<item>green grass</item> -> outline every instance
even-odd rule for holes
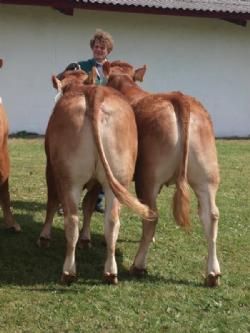
[[[53,242],[48,250],[39,249],[36,245],[36,240],[40,232],[45,214],[46,188],[44,175],[45,159],[42,139],[28,139],[18,138],[9,141],[12,168],[11,173],[10,186],[13,210],[17,221],[22,226],[23,232],[17,235],[4,231],[1,222],[0,235],[0,332],[96,332],[174,332],[192,332],[243,333],[250,332],[250,157],[250,140],[218,140],[217,144],[221,171],[221,184],[217,200],[220,211],[220,217],[218,241],[218,255],[223,275],[220,288],[208,289],[203,287],[203,276],[207,251],[204,236],[196,214],[196,202],[192,193],[192,232],[188,235],[176,227],[172,217],[171,208],[172,188],[164,189],[157,200],[161,218],[157,228],[156,243],[151,248],[148,260],[149,276],[140,280],[133,279],[128,272],[137,248],[141,230],[140,220],[124,207],[122,211],[120,236],[117,245],[117,259],[119,271],[119,283],[117,287],[104,285],[101,281],[105,254],[103,242],[102,215],[94,213],[92,224],[93,247],[85,251],[77,250],[78,282],[68,287],[58,284],[63,264],[65,247],[62,217],[56,216],[53,230]]]

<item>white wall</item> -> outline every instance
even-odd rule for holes
[[[51,75],[60,71],[70,62],[91,57],[89,41],[97,27],[111,32],[115,41],[115,48],[109,60],[126,60],[137,67],[144,64],[149,65],[142,87],[153,92],[179,90],[197,97],[205,106],[213,118],[216,136],[250,136],[250,25],[246,28],[215,19],[188,18],[149,15],[75,10],[74,17],[66,16],[50,8],[0,5],[0,56],[5,62],[0,74],[0,95],[3,99],[8,115],[11,133],[23,130],[44,133],[52,109],[55,92],[50,82]]]

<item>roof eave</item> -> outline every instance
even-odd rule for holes
[[[250,13],[237,12],[211,11],[194,10],[172,9],[159,8],[143,6],[125,5],[120,5],[91,3],[87,3],[75,2],[68,0],[0,0],[0,4],[20,5],[43,6],[48,6],[59,10],[65,14],[72,15],[75,8],[79,9],[108,11],[117,12],[135,13],[148,14],[161,15],[180,16],[195,17],[216,18],[225,20],[245,26],[250,18]]]

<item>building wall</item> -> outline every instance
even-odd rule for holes
[[[74,16],[67,16],[50,8],[23,6],[9,6],[0,4],[0,58],[4,58],[4,65],[0,73],[0,94],[7,110],[11,133],[24,130],[43,134],[53,107],[55,94],[51,82],[51,75],[60,72],[69,62],[91,58],[89,41],[97,27],[110,32],[115,39],[115,48],[109,60],[125,60],[137,67],[147,63],[148,68],[142,87],[153,92],[179,90],[196,97],[203,103],[211,115],[217,136],[250,136],[250,25],[245,28],[220,20],[212,19],[173,17],[153,15],[103,12],[93,11],[75,10]]]

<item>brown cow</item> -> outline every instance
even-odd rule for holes
[[[80,70],[65,72],[61,81],[53,77],[54,86],[62,90],[62,95],[56,104],[48,124],[45,139],[45,148],[47,159],[46,175],[48,191],[47,210],[45,223],[38,242],[41,246],[44,239],[50,238],[51,226],[53,218],[59,202],[62,203],[64,214],[64,223],[67,246],[62,276],[62,282],[71,283],[76,277],[75,256],[75,249],[79,234],[78,204],[83,187],[91,190],[100,184],[105,191],[105,218],[104,231],[107,247],[107,256],[104,269],[104,277],[107,282],[117,283],[117,266],[115,258],[115,247],[120,225],[119,218],[120,205],[119,201],[129,207],[145,219],[151,219],[154,214],[127,191],[127,187],[132,180],[137,154],[137,130],[133,110],[121,94],[111,88],[101,86],[87,85],[83,83],[87,78],[87,74]]]
[[[10,204],[9,185],[8,183],[10,168],[8,149],[8,122],[6,114],[3,106],[1,96],[0,98],[0,204],[2,208],[3,212],[3,216],[5,227],[13,231],[18,232],[22,229],[20,227],[15,221],[13,215],[11,211]],[[2,59],[0,59],[0,68],[2,67],[3,63]]]
[[[216,244],[219,212],[215,202],[216,194],[220,180],[215,141],[211,119],[202,105],[195,98],[176,92],[172,93],[152,94],[142,90],[134,81],[142,81],[146,70],[145,66],[135,71],[131,65],[117,61],[110,64],[110,73],[108,85],[118,90],[125,95],[133,107],[135,113],[138,130],[138,157],[135,175],[136,192],[140,200],[149,206],[152,210],[156,210],[156,198],[163,185],[176,184],[176,191],[174,197],[173,211],[175,219],[179,225],[184,227],[189,225],[189,199],[188,182],[198,198],[199,215],[203,225],[208,245],[208,252],[207,269],[205,283],[209,286],[215,286],[219,284],[220,268],[216,253]],[[140,245],[132,267],[132,271],[143,274],[146,267],[146,258],[150,243],[155,233],[156,219],[154,223],[143,222],[143,232]]]

